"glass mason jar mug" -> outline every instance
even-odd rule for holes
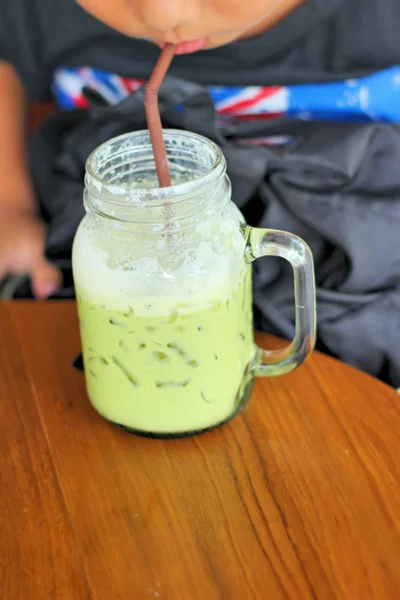
[[[85,205],[87,214],[78,228],[73,249],[73,265],[88,395],[95,409],[108,420],[132,432],[157,437],[191,435],[221,425],[240,411],[250,397],[254,376],[273,376],[287,373],[301,364],[312,350],[315,336],[315,294],[312,256],[305,242],[288,233],[247,227],[238,209],[231,201],[225,160],[218,146],[203,137],[187,132],[167,130],[164,134],[173,185],[168,188],[158,189],[151,145],[147,131],[123,135],[104,144],[92,153],[87,162]],[[251,263],[259,256],[282,256],[291,263],[294,271],[296,310],[296,335],[290,346],[282,351],[264,351],[255,346],[253,336]]]

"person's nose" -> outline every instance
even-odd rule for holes
[[[155,30],[164,32],[172,30],[179,26],[189,24],[199,20],[207,0],[133,0],[133,6],[135,17],[142,25]]]

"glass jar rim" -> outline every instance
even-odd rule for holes
[[[92,151],[86,162],[86,172],[85,181],[86,187],[106,196],[108,201],[117,204],[126,204],[127,195],[132,203],[136,197],[140,201],[145,200],[148,207],[158,207],[170,201],[175,204],[198,195],[218,178],[225,174],[226,164],[224,156],[217,144],[202,135],[177,129],[163,129],[163,134],[166,141],[170,138],[185,140],[197,143],[211,154],[211,166],[192,180],[163,188],[157,187],[147,188],[133,187],[127,183],[120,183],[116,184],[103,178],[94,164],[105,151],[113,144],[122,144],[126,141],[142,140],[138,147],[152,147],[148,130],[141,130],[120,135],[108,140]],[[110,161],[112,153],[105,159]]]

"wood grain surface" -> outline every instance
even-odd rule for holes
[[[96,414],[87,401],[82,374],[71,368],[71,361],[80,348],[74,303],[16,303],[0,305],[0,600],[155,599],[300,599],[397,600],[400,596],[400,399],[394,390],[353,369],[316,352],[300,370],[279,379],[258,380],[251,400],[244,413],[223,428],[193,439],[162,441],[138,438],[113,427]],[[270,347],[276,342],[262,335],[259,342]]]

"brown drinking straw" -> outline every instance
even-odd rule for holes
[[[162,133],[162,126],[158,104],[158,96],[159,88],[165,76],[175,54],[176,46],[172,44],[167,44],[164,48],[149,79],[146,87],[144,103],[148,127],[155,161],[158,180],[160,187],[167,187],[171,186],[171,180],[168,163],[165,145]]]

